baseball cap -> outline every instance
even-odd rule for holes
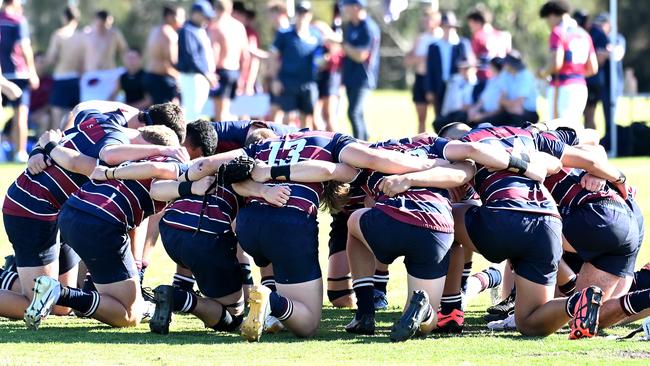
[[[192,5],[191,12],[200,12],[205,16],[208,18],[213,18],[217,15],[216,14],[212,6],[209,2],[204,0],[199,0],[201,1],[197,1]]]
[[[460,26],[456,16],[454,12],[450,11],[447,11],[442,13],[441,20],[441,26],[447,26],[455,28],[457,28]]]
[[[509,65],[515,69],[518,70],[525,68],[521,53],[520,52],[516,50],[512,50],[512,51],[508,53],[504,59],[504,63],[505,65]]]
[[[340,3],[341,6],[352,5],[357,5],[362,7],[366,7],[367,5],[367,0],[341,0]]]
[[[308,1],[301,1],[297,3],[295,7],[295,12],[298,13],[306,13],[311,12],[312,8],[312,6],[310,2]]]
[[[605,12],[601,12],[603,13],[599,13],[594,19],[593,21],[596,25],[597,24],[609,23],[610,19],[609,14]]]

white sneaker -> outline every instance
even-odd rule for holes
[[[513,331],[517,329],[516,326],[514,313],[510,313],[508,317],[503,320],[493,321],[487,324],[488,329],[492,331]]]
[[[28,329],[37,330],[42,319],[49,315],[52,308],[59,298],[61,289],[60,283],[56,280],[47,276],[39,276],[35,281],[34,294],[33,299],[25,311],[24,320]]]
[[[151,319],[152,318],[155,311],[156,305],[155,303],[149,301],[143,300],[142,304],[143,310],[141,319],[141,323],[148,323]]]
[[[271,334],[275,334],[285,330],[285,327],[280,320],[275,317],[271,315],[267,316],[265,321],[264,330],[265,332]]]

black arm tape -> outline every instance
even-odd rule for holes
[[[184,173],[184,177],[186,181],[190,182],[191,180],[189,178],[189,169],[190,171],[189,167]]]
[[[49,156],[51,152],[58,144],[52,141],[51,141],[47,143],[43,148],[44,153]]]
[[[522,159],[515,157],[511,155],[509,159],[509,161],[507,169],[508,171],[522,175],[525,173],[528,168],[528,163]]]
[[[181,182],[178,187],[178,193],[180,197],[191,195],[192,193],[191,189],[192,189],[193,182],[189,181],[190,182]]]
[[[271,178],[276,181],[278,177],[284,177],[285,180],[290,180],[290,165],[281,165],[279,166],[275,166],[271,167]]]
[[[40,154],[45,155],[45,151],[40,147],[36,147],[30,152],[29,156],[30,158],[36,155]]]

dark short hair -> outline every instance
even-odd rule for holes
[[[132,46],[128,48],[128,51],[131,51],[137,53],[138,55],[142,55],[141,49],[138,47]]]
[[[210,156],[216,153],[218,142],[218,136],[211,122],[200,119],[187,124],[186,133],[186,138],[193,147],[201,149],[203,156]]]
[[[95,13],[95,18],[96,18],[102,21],[107,21],[108,17],[112,15],[110,13],[108,10],[100,10]]]
[[[545,3],[540,9],[539,14],[541,18],[546,18],[551,15],[561,16],[570,12],[570,5],[564,0],[553,0]]]
[[[64,9],[64,13],[63,11],[64,16],[68,22],[79,19],[80,15],[79,11],[76,7],[72,6],[66,6]]]
[[[147,109],[150,118],[154,125],[163,125],[168,127],[174,131],[178,137],[178,138],[181,143],[184,141],[186,132],[186,125],[182,109],[178,105],[168,102],[167,103],[157,104],[153,105]]]
[[[282,14],[286,14],[288,13],[287,8],[285,3],[281,1],[273,1],[275,2],[271,2],[268,6],[268,11],[271,12],[276,12]]]
[[[481,24],[492,23],[492,15],[488,9],[484,6],[479,6],[482,4],[479,4],[467,13],[466,19],[475,21]]]
[[[169,16],[173,16],[175,17],[178,11],[179,7],[180,6],[176,5],[170,4],[171,5],[167,5],[163,6],[163,10],[162,14],[163,18],[167,18]]]

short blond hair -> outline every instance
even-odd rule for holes
[[[149,143],[154,145],[171,146],[176,147],[180,146],[179,139],[177,135],[173,130],[168,127],[161,125],[152,125],[139,128],[138,131],[140,132],[142,139]]]

